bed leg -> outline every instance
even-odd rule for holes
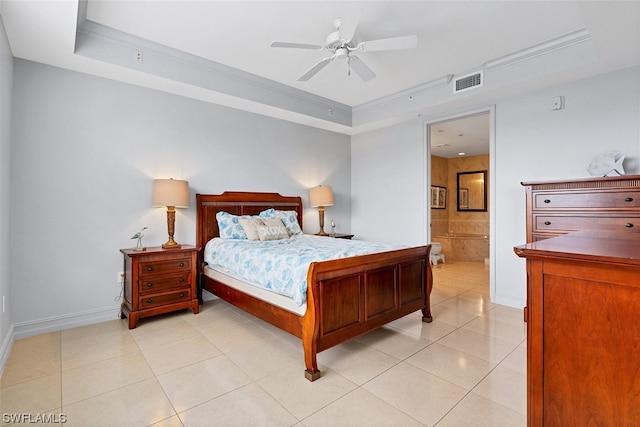
[[[315,342],[311,342],[307,343],[303,338],[303,346],[305,365],[305,378],[312,382],[316,380],[321,377],[321,373],[318,368],[317,361],[317,354]]]
[[[320,378],[321,376],[321,372],[318,370],[315,371],[315,372],[308,369],[305,369],[305,378],[311,382],[312,382]]]
[[[433,319],[430,309],[426,308],[423,308],[422,311],[423,316],[422,317],[422,322],[429,323],[431,323]]]

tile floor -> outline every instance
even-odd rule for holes
[[[137,329],[128,330],[126,320],[117,320],[16,340],[1,379],[0,411],[3,415],[2,425],[11,424],[10,414],[29,414],[31,422],[39,415],[54,423],[64,418],[66,426],[187,426],[441,426],[524,426],[526,410],[526,342],[522,311],[490,303],[487,266],[480,263],[450,263],[434,267],[434,289],[432,295],[433,324],[422,323],[418,312],[350,342],[320,353],[318,359],[324,377],[312,384],[305,379],[300,341],[218,300],[205,302],[197,316],[187,311],[141,320]]]

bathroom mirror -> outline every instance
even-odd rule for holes
[[[487,212],[487,203],[486,180],[487,170],[482,171],[457,172],[457,210],[466,212],[471,211],[478,211]]]

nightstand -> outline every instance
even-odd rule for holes
[[[191,308],[194,314],[199,313],[199,305],[197,297],[197,280],[196,267],[197,247],[183,245],[181,249],[163,249],[159,247],[150,247],[145,250],[120,249],[124,256],[124,283],[123,302],[121,308],[121,318],[129,317],[129,329],[135,328],[140,318],[151,316],[183,309]]]

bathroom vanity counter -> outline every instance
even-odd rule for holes
[[[624,232],[583,231],[534,242],[514,248],[515,253],[527,261],[527,306],[525,310],[527,325],[527,413],[529,426],[558,425],[600,425],[605,426],[636,425],[640,419],[640,383],[637,379],[640,369],[640,324],[637,319],[640,308],[640,234]]]

